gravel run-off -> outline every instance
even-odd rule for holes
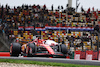
[[[46,66],[40,65],[28,64],[22,64],[10,63],[6,63],[2,62],[1,64],[0,62],[0,67],[59,67],[57,66]]]

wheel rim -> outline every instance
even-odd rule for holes
[[[11,43],[10,50],[10,54],[12,54],[12,49],[13,45]]]
[[[29,45],[28,47],[27,45],[26,50],[26,54],[28,54]]]

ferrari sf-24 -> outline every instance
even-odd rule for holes
[[[65,57],[70,54],[68,50],[67,49],[66,45],[64,44],[60,44],[52,40],[47,40],[36,38],[31,42],[27,42],[26,44],[22,44],[22,45],[18,42],[12,42],[10,45],[10,55],[13,56],[17,56],[22,55],[20,56],[34,57],[41,56],[42,58],[42,56],[46,57],[44,56],[49,57]]]

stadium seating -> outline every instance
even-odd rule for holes
[[[30,32],[33,30],[35,30],[39,36],[41,34],[43,37],[43,39],[50,39],[55,41],[58,42],[58,38],[59,36],[61,40],[60,41],[64,40],[65,42],[65,44],[70,44],[69,38],[73,37],[73,43],[74,43],[72,47],[70,47],[74,52],[74,49],[75,51],[74,46],[79,46],[75,48],[77,49],[75,50],[82,50],[82,46],[81,48],[80,43],[81,42],[83,37],[87,37],[83,39],[87,39],[88,38],[90,37],[88,36],[93,36],[92,40],[93,38],[93,49],[95,49],[97,48],[96,45],[95,46],[97,39],[98,41],[98,36],[91,35],[89,31],[93,30],[94,26],[99,23],[100,15],[98,10],[98,12],[94,11],[94,12],[91,11],[89,15],[87,12],[87,11],[84,13],[81,12],[77,13],[76,12],[70,15],[67,13],[60,12],[61,16],[60,18],[59,13],[59,11],[55,10],[54,11],[50,11],[50,10],[46,8],[47,9],[43,9],[43,7],[39,8],[38,5],[31,5],[29,9],[29,6],[24,6],[24,8],[21,7],[23,6],[20,6],[16,8],[15,7],[13,8],[9,8],[9,10],[6,6],[5,8],[0,7],[0,8],[0,13],[4,12],[2,13],[4,14],[0,15],[0,27],[3,27],[1,28],[0,29],[1,30],[5,30],[5,32],[7,32],[8,30],[6,30],[8,27],[9,31],[9,34],[6,34],[6,36],[9,35],[9,38],[15,37],[20,39],[22,41],[32,41],[33,35],[34,37],[34,32]],[[91,49],[91,45],[87,45],[87,42],[89,42],[85,40],[83,42],[83,44],[84,50],[88,50]],[[53,26],[56,27],[58,28],[56,29],[51,29]],[[50,29],[46,29],[48,28],[47,26],[51,27],[50,28]],[[62,27],[60,31],[59,28],[59,27]],[[1,9],[5,9],[3,10],[1,10]],[[70,29],[71,27],[71,31]],[[85,35],[84,33],[85,31]],[[12,31],[14,32],[11,32]],[[90,42],[90,39],[89,41]]]

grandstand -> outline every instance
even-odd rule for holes
[[[24,5],[16,7],[10,8],[10,6],[9,5],[3,6],[0,7],[0,35],[5,41],[9,41],[10,42],[5,45],[9,47],[10,43],[11,42],[15,39],[19,38],[20,41],[32,41],[33,36],[36,35],[41,35],[43,39],[48,39],[53,40],[57,42],[58,42],[58,37],[60,37],[60,42],[65,41],[65,44],[68,45],[68,46],[71,51],[78,50],[84,50],[82,51],[89,50],[97,50],[97,46],[98,38],[97,34],[91,34],[91,31],[94,31],[94,27],[100,22],[100,11],[89,11],[91,10],[80,12],[74,12],[76,11],[72,8],[71,7],[69,11],[69,6],[66,11],[66,9],[63,9],[60,13],[58,8],[58,10],[50,10],[45,6],[47,5],[39,6],[41,5],[37,5],[33,4],[35,5]]]

